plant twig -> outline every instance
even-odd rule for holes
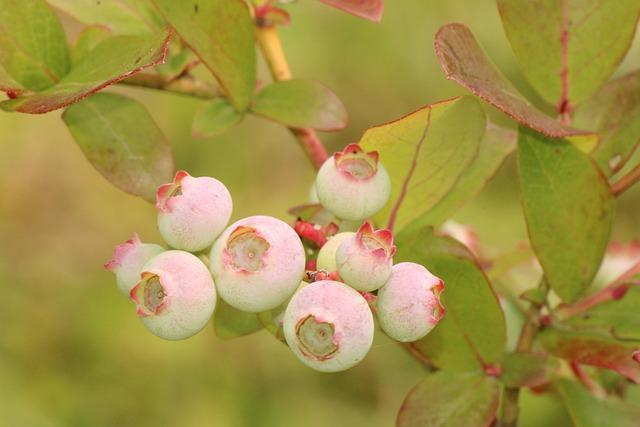
[[[152,89],[161,90],[174,93],[204,99],[212,99],[224,96],[220,89],[214,85],[194,78],[188,75],[177,78],[172,78],[158,73],[150,72],[141,72],[119,82],[121,84]]]
[[[290,80],[292,76],[289,65],[287,60],[276,28],[272,26],[266,26],[256,25],[256,31],[257,39],[266,62],[275,81]],[[328,157],[326,150],[324,146],[314,130],[306,128],[297,128],[289,127],[289,129],[294,135],[316,169],[320,167]]]
[[[525,323],[523,327],[516,347],[516,351],[521,352],[526,352],[531,350],[534,339],[540,327],[540,311],[544,306],[544,302],[538,303],[532,302],[526,314]],[[501,420],[500,419],[499,427],[516,427],[518,416],[519,411],[518,404],[520,388],[505,388]],[[545,299],[549,289],[548,285],[544,277],[538,287],[544,291]]]
[[[582,368],[580,364],[575,361],[570,361],[570,367],[572,372],[577,379],[594,395],[600,397],[604,397],[606,394],[601,386],[592,379],[587,374]]]
[[[611,185],[611,190],[613,194],[617,197],[630,188],[637,182],[640,180],[640,164],[638,164],[630,171],[616,182]]]

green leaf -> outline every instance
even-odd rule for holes
[[[395,239],[398,251],[394,259],[397,262],[415,262],[421,264],[445,282],[445,290],[442,295],[442,301],[446,311],[444,318],[426,337],[415,343],[418,349],[438,368],[450,371],[460,371],[479,370],[497,363],[502,359],[506,341],[506,329],[504,316],[495,293],[487,279],[469,251],[460,243],[451,238],[437,235],[429,227],[415,232],[408,230],[398,235]]]
[[[375,150],[379,152],[381,161],[389,173],[392,184],[390,201],[374,218],[380,224],[387,222],[389,227],[393,226],[398,231],[427,212],[446,196],[477,155],[479,145],[485,129],[485,115],[479,103],[471,97],[467,96],[426,106],[396,121],[368,129],[360,141],[360,145],[366,150]]]
[[[256,60],[254,26],[252,17],[244,0],[198,0],[186,1],[164,0],[153,0],[167,20],[216,78],[237,111],[245,111],[249,105],[256,83]]]
[[[5,110],[36,114],[44,113],[65,107],[86,97],[91,94],[134,74],[145,68],[155,65],[163,61],[169,39],[167,34],[149,37],[127,36],[120,36],[109,38],[102,42],[86,56],[84,60],[56,85],[41,92],[0,103],[0,107]]]
[[[12,78],[6,70],[0,65],[0,91],[6,92],[12,96],[16,96],[20,94],[25,90],[23,86]]]
[[[156,70],[167,78],[172,79],[179,77],[191,65],[196,62],[195,56],[191,50],[187,48],[178,47],[178,52],[173,52],[175,45],[173,46],[167,57],[165,63],[156,66]]]
[[[94,49],[104,40],[112,36],[111,32],[107,28],[100,26],[88,26],[77,37],[72,47],[70,54],[73,67],[75,67],[83,61],[90,53]]]
[[[196,113],[192,127],[192,136],[196,138],[209,137],[217,135],[226,131],[241,121],[244,115],[243,113],[239,112],[224,98],[218,98],[210,102],[203,108]]]
[[[521,352],[506,355],[502,364],[502,374],[500,378],[501,382],[507,387],[517,388],[524,387],[538,387],[550,382],[554,377],[560,366],[557,359],[545,353]]]
[[[609,239],[615,208],[615,199],[605,178],[590,158],[566,141],[549,138],[521,126],[519,134],[519,154],[518,159],[522,196],[522,203],[530,240],[550,286],[565,302],[573,302],[589,286],[600,265]]]
[[[128,193],[140,196],[151,202],[155,201],[155,194],[159,185],[171,181],[174,170],[174,162],[171,149],[164,135],[143,106],[136,101],[116,94],[100,93],[70,107],[63,113],[62,117],[70,132],[89,162],[109,181],[115,186]]]
[[[559,398],[557,394],[552,390],[542,393],[538,391],[534,392],[526,388],[520,389],[518,404],[520,411],[519,411],[517,427],[539,427],[543,426],[556,427],[567,427],[572,426],[572,421],[564,405]]]
[[[256,313],[250,313],[241,311],[229,305],[219,298],[217,302],[214,314],[214,327],[217,337],[223,339],[230,339],[251,334],[262,329],[263,325]]]
[[[44,0],[0,0],[0,64],[13,79],[29,90],[43,90],[59,82],[69,72],[70,62],[66,39],[62,26],[53,12],[47,5]]]
[[[288,302],[288,301],[279,306],[269,311],[258,313],[258,318],[266,330],[270,333],[277,339],[282,342],[286,344],[286,341],[284,336],[283,325],[282,321]]]
[[[383,11],[383,0],[319,0],[324,3],[333,7],[337,8],[354,15],[375,22],[381,22]]]
[[[579,363],[614,370],[637,383],[640,383],[640,364],[633,357],[634,352],[640,349],[640,341],[619,341],[604,333],[591,331],[562,331],[558,329],[549,328],[538,334],[537,338],[548,351],[558,357]]]
[[[260,91],[256,96],[251,107],[251,111],[266,118],[279,122],[288,126],[303,128],[311,128],[323,131],[333,131],[345,128],[348,120],[346,109],[340,100],[331,90],[316,82],[304,80],[288,80],[271,84]]]
[[[640,309],[640,288],[632,285],[627,291],[622,299],[607,301],[599,304],[587,311],[571,318],[566,323],[577,329],[586,329],[597,330],[601,332],[609,333],[615,337],[622,340],[634,340],[640,342],[640,317],[638,313]]]
[[[459,178],[455,184],[443,198],[425,214],[412,223],[411,227],[430,225],[439,226],[453,215],[464,203],[478,194],[495,174],[506,158],[515,148],[517,133],[513,131],[492,124],[487,121],[487,128],[481,141],[477,156]]]
[[[89,25],[98,25],[106,28],[115,34],[144,36],[159,32],[164,26],[162,17],[158,14],[149,0],[46,0],[53,6],[71,16],[80,22]]]
[[[631,44],[640,12],[640,6],[637,0],[498,0],[498,5],[507,36],[526,77],[542,96],[553,105],[567,104],[569,109],[594,93],[613,73],[626,54]]]
[[[640,71],[636,71],[627,75],[611,81],[606,84],[594,95],[578,108],[574,117],[574,122],[577,126],[590,129],[600,133],[600,143],[592,155],[602,170],[608,176],[612,175],[621,170],[637,148],[640,141]]]
[[[640,407],[627,403],[621,401],[615,398],[597,397],[592,394],[582,385],[574,381],[562,379],[555,384],[555,388],[568,411],[575,427],[602,427],[606,426],[625,427],[637,427],[640,423]]]
[[[447,78],[456,82],[522,124],[549,136],[561,138],[569,137],[586,152],[591,151],[597,143],[597,136],[587,131],[579,130],[566,126],[545,114],[531,105],[488,59],[470,30],[464,24],[454,23],[443,26],[437,33],[435,37],[435,48],[438,58]]]
[[[488,427],[495,420],[500,398],[500,388],[498,383],[495,379],[476,374],[462,373],[438,372],[430,375],[413,389],[404,401],[397,418],[397,427]]]

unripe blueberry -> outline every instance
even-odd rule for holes
[[[339,246],[336,252],[336,261],[339,274],[343,281],[350,286],[360,291],[372,292],[385,284],[391,275],[392,259],[397,249],[393,243],[393,236],[391,232],[385,229],[375,231],[369,222],[365,222],[356,233],[343,241]]]
[[[391,183],[387,171],[379,161],[377,151],[366,153],[356,144],[350,144],[341,152],[337,152],[322,165],[316,177],[316,187],[318,198],[323,206],[341,219],[354,220],[362,220],[372,216],[384,207],[390,196],[391,190]]]
[[[229,191],[220,181],[209,177],[193,177],[184,171],[178,171],[173,182],[160,186],[157,192],[158,227],[161,235],[168,244],[174,248],[194,252],[202,250],[211,245],[228,224],[232,211],[232,200]]]
[[[333,272],[338,270],[336,262],[336,252],[341,243],[350,237],[355,236],[355,232],[342,232],[331,237],[322,247],[319,251],[317,256],[316,269],[319,270],[324,270],[328,272]]]
[[[285,339],[294,354],[306,365],[316,370],[324,372],[335,372],[349,369],[361,361],[366,355],[371,347],[374,331],[373,317],[367,302],[358,292],[342,283],[334,281],[317,281],[306,286],[295,293],[286,310],[283,322]]]
[[[137,233],[134,233],[132,239],[126,241],[122,244],[115,247],[113,254],[112,259],[104,264],[105,268],[116,275],[117,285],[121,292],[128,296],[132,288],[140,280],[140,273],[145,263],[166,249],[156,244],[142,243]]]
[[[391,277],[387,283],[378,291],[377,304],[378,316],[382,329],[393,339],[403,342],[410,342],[418,340],[428,334],[444,315],[444,309],[440,301],[440,295],[444,288],[443,281],[429,272],[426,268],[418,264],[407,262],[403,262],[393,266]]]
[[[305,251],[300,239],[291,226],[278,219],[266,216],[253,216],[239,220],[226,229],[213,246],[210,255],[210,268],[216,282],[218,292],[223,300],[237,309],[250,312],[259,312],[273,309],[287,300],[294,292],[302,280],[305,270]]]
[[[130,292],[130,296],[137,306],[137,312],[146,328],[158,337],[170,340],[178,340],[187,338],[199,332],[207,323],[213,314],[216,303],[216,293],[213,280],[205,264],[195,256],[187,252],[176,250],[171,250],[162,253],[146,263],[142,270],[141,279]]]

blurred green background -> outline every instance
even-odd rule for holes
[[[86,161],[60,119],[60,111],[41,116],[0,113],[0,417],[1,426],[391,426],[404,396],[425,372],[401,347],[378,333],[368,359],[352,370],[338,374],[320,374],[306,368],[283,345],[264,332],[228,342],[215,338],[212,326],[185,342],[165,342],[147,333],[135,315],[133,305],[116,290],[113,276],[102,268],[114,246],[138,231],[144,240],[159,242],[153,207],[110,186]],[[343,99],[350,114],[350,126],[343,132],[322,135],[331,151],[357,139],[367,127],[397,118],[426,104],[465,92],[444,79],[432,49],[433,36],[439,26],[454,20],[468,24],[492,59],[527,95],[533,93],[520,74],[501,26],[494,0],[388,0],[383,21],[379,26],[353,17],[311,0],[302,0],[287,7],[292,16],[292,25],[280,32],[295,76],[323,81]],[[120,91],[142,100],[168,136],[176,153],[177,165],[195,175],[211,175],[225,182],[234,196],[234,219],[255,214],[268,214],[287,219],[286,208],[305,201],[314,173],[292,136],[280,126],[250,117],[226,135],[204,141],[190,138],[191,118],[203,101],[161,93],[118,87]],[[514,159],[510,158],[486,190],[457,214],[456,219],[475,227],[484,245],[493,253],[510,248],[526,236],[519,204]],[[640,195],[636,188],[621,199],[614,236],[621,242],[640,236],[637,208]],[[619,74],[640,66],[640,44],[637,39]],[[504,125],[510,122],[489,108],[490,116]],[[269,75],[261,64],[261,80],[266,83]],[[63,17],[65,23],[73,33],[74,23]]]

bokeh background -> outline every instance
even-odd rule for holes
[[[320,374],[303,367],[285,347],[264,332],[230,341],[217,340],[212,327],[184,342],[165,342],[147,333],[135,315],[132,304],[117,291],[112,275],[102,268],[114,245],[128,239],[135,229],[147,241],[159,242],[153,206],[116,190],[89,165],[67,131],[58,112],[40,116],[0,113],[0,426],[391,426],[405,394],[425,375],[421,366],[390,340],[378,333],[368,358],[356,368],[341,374]],[[357,140],[367,127],[397,118],[429,103],[465,92],[444,79],[431,46],[438,27],[453,20],[468,24],[492,59],[521,90],[537,99],[519,72],[502,28],[494,0],[411,0],[387,1],[383,23],[377,26],[312,1],[302,0],[287,6],[293,24],[280,32],[295,76],[323,81],[343,99],[350,114],[350,126],[342,132],[322,135],[331,151]],[[170,139],[176,154],[177,166],[197,175],[211,175],[225,182],[234,196],[234,219],[255,214],[270,214],[287,220],[286,208],[305,201],[314,173],[292,136],[280,126],[251,117],[223,136],[199,141],[190,137],[191,118],[203,101],[161,93],[120,87],[115,89],[142,100]],[[526,237],[512,156],[481,195],[458,212],[455,219],[473,226],[490,253],[510,249]],[[627,241],[639,236],[638,205],[640,193],[636,188],[622,197],[614,233],[616,240]],[[618,74],[640,66],[640,43],[637,39]],[[510,125],[508,120],[487,107],[489,114],[501,124]],[[532,408],[524,425],[540,425]],[[71,35],[77,25],[63,16]],[[261,80],[269,82],[268,72],[261,65]]]

